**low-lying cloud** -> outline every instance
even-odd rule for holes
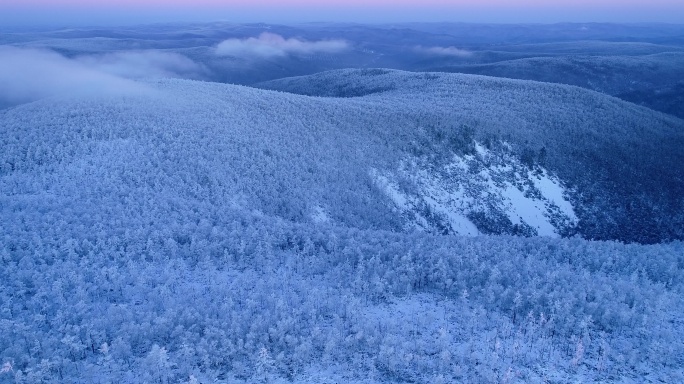
[[[152,51],[124,52],[68,58],[52,51],[4,46],[0,46],[0,105],[15,105],[57,95],[89,95],[135,93],[147,91],[145,86],[133,79],[167,77],[196,78],[201,76],[203,68],[184,56],[170,53]]]
[[[117,52],[100,55],[83,56],[76,59],[86,66],[106,73],[131,79],[152,78],[176,78],[199,79],[204,78],[208,71],[202,66],[181,54],[160,51],[149,50],[145,51],[139,51]]]
[[[448,47],[425,47],[419,46],[415,48],[418,52],[426,54],[439,56],[464,57],[469,57],[474,54],[470,51],[466,50],[457,48],[452,46]]]
[[[11,105],[27,102],[60,94],[90,94],[138,92],[142,87],[134,81],[97,70],[75,60],[69,59],[51,51],[5,47],[0,47],[0,102]]]
[[[335,53],[341,52],[349,48],[349,44],[343,40],[331,40],[307,41],[294,38],[285,38],[277,34],[265,32],[258,37],[252,37],[244,39],[229,39],[222,42],[216,47],[215,53],[219,56],[227,56],[255,58],[283,57],[292,54]]]

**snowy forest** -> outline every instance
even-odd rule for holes
[[[591,33],[574,25],[507,27],[417,24],[393,26],[307,25],[302,26],[213,24],[144,26],[121,29],[6,30],[0,36],[0,383],[671,383],[684,381],[684,124],[680,101],[684,27],[595,25]]]

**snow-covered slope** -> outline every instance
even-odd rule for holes
[[[684,192],[684,169],[678,166],[684,159],[684,121],[601,94],[569,86],[456,74],[412,73],[374,69],[334,71],[310,76],[285,79],[262,84],[264,88],[335,99],[341,105],[352,103],[360,104],[380,115],[389,114],[385,126],[398,137],[390,139],[409,154],[401,160],[409,164],[415,156],[421,162],[437,169],[446,167],[455,154],[477,156],[475,141],[495,150],[492,158],[506,157],[511,162],[521,161],[531,171],[546,173],[570,190],[566,197],[573,206],[578,220],[577,231],[587,237],[651,242],[669,238],[682,238],[684,225],[681,196]],[[512,185],[524,172],[507,180]]]
[[[638,184],[651,207],[663,207],[656,220],[678,206],[652,204],[649,184],[682,172],[670,161],[680,154],[668,146],[681,141],[681,121],[581,89],[469,76],[373,71],[346,71],[320,76],[350,83],[342,87],[373,95],[353,98],[313,97],[237,86],[178,80],[147,81],[134,90],[98,95],[56,96],[0,111],[0,381],[21,382],[385,382],[459,382],[628,381],[635,377],[673,382],[682,377],[682,244],[630,245],[544,237],[488,236],[468,237],[435,235],[429,232],[563,235],[582,230],[582,222],[631,224],[608,209],[604,218],[589,213],[606,208],[605,201],[590,205],[592,183],[603,185],[614,179],[595,175],[633,165],[631,179],[652,173],[653,179]],[[611,148],[606,143],[625,136]]]
[[[380,175],[374,169],[373,174],[378,184],[404,213],[410,217],[409,224],[422,229],[473,236],[482,233],[501,233],[530,236],[537,235],[554,237],[572,232],[578,223],[572,205],[568,200],[569,192],[560,180],[539,166],[534,169],[510,155],[497,156],[479,144],[475,143],[476,152],[472,155],[454,156],[453,161],[438,168],[417,159],[403,162],[397,174]],[[411,188],[399,188],[399,180],[405,185],[410,184]],[[501,147],[510,150],[506,145]]]
[[[591,56],[587,53],[580,55],[553,57],[539,57],[510,60],[478,65],[465,65],[448,69],[449,71],[519,79],[542,81],[580,86],[613,95],[617,95],[637,89],[663,87],[677,82],[681,77],[684,54],[680,49],[673,49],[673,51],[641,56]],[[648,71],[639,70],[648,67]]]
[[[137,192],[152,199],[189,198],[222,207],[229,201],[270,215],[299,222],[323,222],[351,227],[396,230],[419,227],[429,231],[477,234],[569,235],[577,232],[585,237],[648,242],[684,237],[684,167],[684,121],[612,98],[574,87],[464,75],[420,74],[381,70],[351,70],[283,80],[272,87],[332,96],[368,94],[361,97],[310,97],[237,86],[179,80],[164,80],[145,83],[145,91],[89,98],[82,96],[47,99],[2,111],[3,149],[0,158],[3,188],[17,194],[73,193],[97,206],[96,200],[111,199],[115,205],[121,202],[110,192],[134,179]]]
[[[455,65],[435,66],[430,69],[436,71],[467,73],[509,78],[550,82],[555,83],[574,85],[604,93],[682,118],[684,114],[684,108],[674,103],[670,103],[657,96],[661,93],[670,93],[669,98],[681,98],[681,92],[677,93],[681,80],[684,76],[684,53],[679,49],[672,48],[673,51],[641,56],[590,56],[588,52],[575,53],[568,56],[526,58],[500,61],[493,63],[469,65]],[[607,50],[600,54],[605,55]]]

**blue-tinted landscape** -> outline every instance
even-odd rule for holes
[[[539,24],[399,23],[241,24],[218,22],[75,28],[0,27],[0,383],[675,383],[684,381],[684,51],[684,25],[583,23]]]

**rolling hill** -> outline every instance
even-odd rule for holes
[[[26,49],[49,50],[106,70],[123,71],[138,78],[158,75],[247,85],[287,77],[309,75],[324,71],[351,68],[391,68],[401,70],[429,72],[441,71],[467,73],[574,85],[605,93],[682,118],[684,112],[677,101],[683,97],[677,84],[682,77],[681,55],[684,50],[682,26],[678,25],[583,23],[563,23],[547,25],[502,25],[455,23],[406,23],[383,25],[368,25],[344,23],[318,23],[283,25],[259,23],[247,24],[217,23],[178,23],[134,26],[115,28],[9,29],[0,36],[0,44]],[[307,49],[263,56],[263,52],[293,38],[299,47],[330,41],[344,41],[345,49],[323,52]],[[263,33],[281,36],[283,41],[261,42],[262,55],[242,51],[219,54],[216,48],[228,40],[254,46]],[[147,72],[139,73],[140,67],[147,67]]]
[[[682,97],[678,84],[684,73],[684,54],[677,51],[648,55],[630,56],[587,56],[588,49],[577,47],[579,54],[548,57],[538,57],[499,61],[494,63],[470,65],[457,65],[429,68],[436,71],[466,73],[517,79],[540,81],[573,85],[616,96],[625,100],[680,117],[684,117],[684,110],[676,100]],[[608,45],[609,52],[616,49]],[[664,97],[657,97],[662,92]],[[674,101],[668,102],[668,98]]]
[[[624,381],[634,377],[672,382],[682,377],[682,259],[683,121],[609,96],[571,86],[458,74],[416,73],[377,69],[336,71],[260,84],[265,89],[178,79],[137,81],[136,86],[111,92],[51,96],[0,111],[0,297],[0,338],[1,380],[21,382],[459,382],[529,382],[585,380]],[[618,240],[658,244],[628,244],[590,239]]]
[[[409,73],[381,70],[360,70],[331,72],[305,77],[286,79],[265,83],[263,87],[314,96],[334,97],[340,104],[351,97],[368,95],[357,99],[387,108],[404,103],[406,108],[397,113],[410,119],[417,128],[407,143],[399,144],[421,157],[428,153],[427,167],[433,167],[441,160],[434,160],[436,156],[448,159],[454,154],[483,156],[472,143],[487,143],[488,150],[494,150],[498,157],[512,155],[532,169],[545,169],[558,177],[568,189],[567,194],[579,217],[577,231],[585,237],[634,241],[660,241],[662,237],[681,238],[681,215],[682,177],[680,167],[675,166],[682,160],[682,121],[600,94],[566,86],[463,75]],[[669,222],[667,230],[656,223]],[[668,212],[665,217],[657,217],[663,209]],[[649,195],[656,199],[649,202]]]

